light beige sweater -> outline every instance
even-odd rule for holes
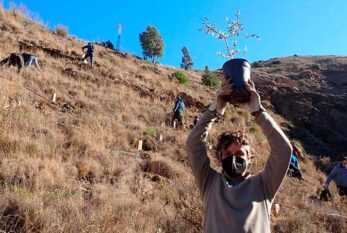
[[[248,176],[245,180],[228,183],[224,176],[210,167],[210,161],[207,155],[206,142],[207,134],[215,119],[215,114],[209,111],[206,111],[191,132],[187,140],[187,149],[188,159],[198,186],[202,193],[205,208],[204,225],[204,232],[211,233],[233,232],[234,233],[250,232],[263,233],[270,232],[270,213],[273,200],[286,174],[289,164],[292,152],[292,148],[289,141],[283,132],[269,114],[264,112],[257,117],[256,122],[259,124],[267,138],[271,148],[271,152],[263,170],[257,174],[252,176]]]

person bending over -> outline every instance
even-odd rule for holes
[[[326,182],[324,186],[324,189],[328,189],[329,183],[330,185],[331,180],[335,180],[336,185],[340,196],[347,196],[347,156],[344,156],[341,161],[337,164],[335,166],[328,176]]]

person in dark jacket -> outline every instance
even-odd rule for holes
[[[334,180],[335,182],[340,196],[347,196],[347,156],[346,156],[342,158],[342,159],[333,169],[328,176],[325,183],[324,188],[324,189],[328,189],[331,180]]]
[[[23,57],[22,57],[20,53],[11,53],[10,56],[2,60],[1,59],[0,65],[2,66],[7,65],[8,67],[12,66],[16,66],[18,69],[18,73],[20,73],[22,68],[24,65]]]
[[[94,46],[90,43],[87,44],[87,45],[82,48],[82,50],[85,54],[85,55],[82,59],[82,61],[84,61],[88,58],[90,59],[90,63],[93,68],[94,58]]]
[[[36,68],[40,70],[39,63],[38,64],[38,59],[35,55],[27,53],[22,53],[23,61],[24,61],[24,65],[27,69],[28,68],[32,65],[35,65]]]
[[[177,124],[176,126],[183,126],[183,116],[185,108],[185,105],[183,100],[181,96],[177,96],[174,108],[173,109],[172,125],[174,126],[175,123],[174,123],[176,120]]]

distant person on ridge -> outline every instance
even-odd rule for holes
[[[175,127],[179,126],[183,126],[183,116],[185,108],[185,105],[183,100],[181,96],[177,96],[174,108],[173,109],[172,125]],[[176,123],[174,123],[176,120],[177,124],[178,125],[173,125]]]
[[[347,196],[347,156],[344,156],[341,161],[336,165],[335,166],[328,176],[326,182],[324,186],[324,189],[328,189],[331,180],[335,180],[336,185],[340,196]]]
[[[93,67],[94,59],[94,46],[89,42],[87,45],[82,48],[82,50],[85,54],[85,55],[82,59],[82,61],[84,61],[88,58],[90,59],[90,63],[91,67]],[[87,50],[86,52],[84,51]]]
[[[299,168],[298,161],[298,160],[295,154],[293,153],[291,157],[290,163],[288,171],[288,175],[292,177],[295,177],[302,181],[304,181],[302,174]]]
[[[251,158],[251,143],[249,137],[241,130],[225,132],[219,136],[215,152],[215,156],[222,166],[222,172],[220,173],[210,167],[210,161],[206,147],[207,135],[217,117],[223,115],[227,104],[224,98],[231,95],[233,84],[224,78],[221,89],[217,91],[214,101],[209,108],[200,118],[188,137],[186,146],[189,162],[198,187],[202,194],[205,208],[204,221],[204,232],[216,232],[221,233],[226,232],[249,233],[253,232],[270,233],[270,221],[271,207],[276,194],[286,175],[292,152],[292,148],[288,139],[277,124],[261,105],[260,97],[252,82],[246,83],[246,88],[250,94],[250,100],[246,105],[267,138],[271,149],[269,157],[262,172],[252,175],[248,170]]]

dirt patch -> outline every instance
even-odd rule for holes
[[[147,159],[146,161],[145,159],[141,165],[141,167],[142,171],[154,174],[154,175],[158,175],[162,177],[169,178],[173,178],[176,174],[171,166],[169,166],[167,162],[159,160],[155,160]]]
[[[12,202],[9,202],[3,209],[2,213],[0,217],[0,228],[1,232],[21,232],[25,224],[25,215],[20,211],[19,207],[16,203]]]

